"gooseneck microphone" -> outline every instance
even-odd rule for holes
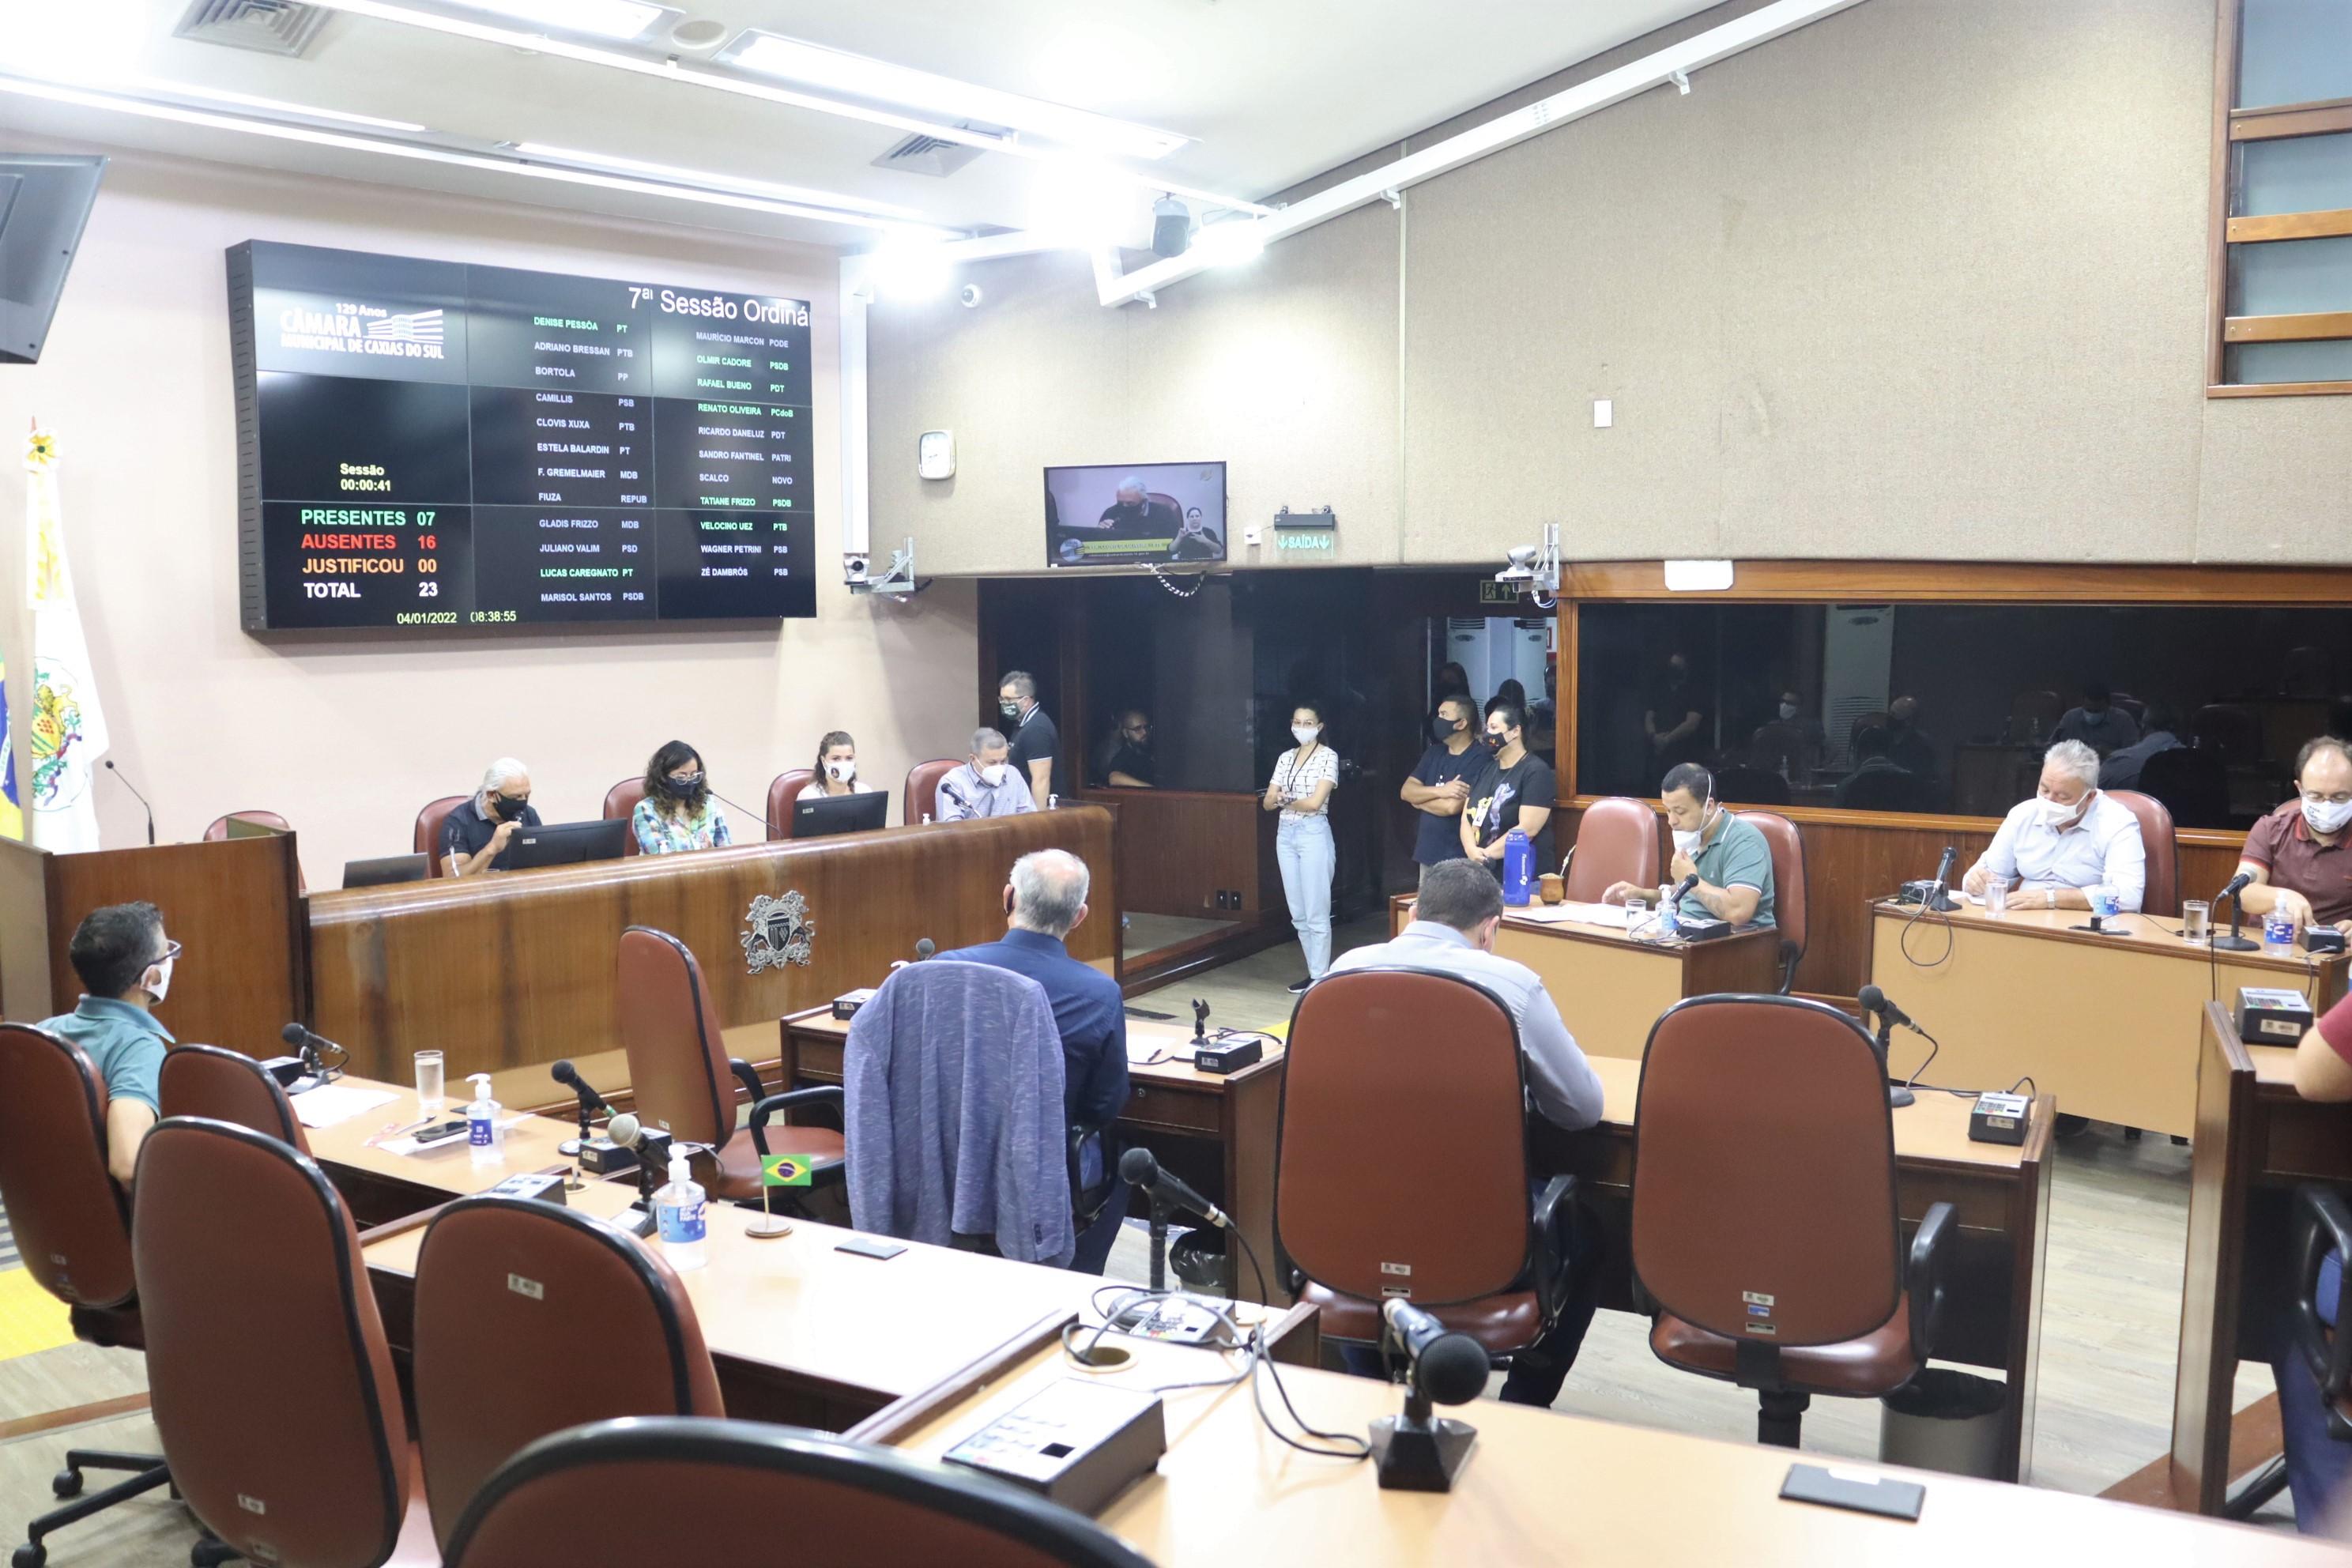
[[[1916,1098],[1910,1089],[1893,1080],[1890,1063],[1891,1034],[1894,1026],[1898,1024],[1924,1036],[1925,1032],[1875,984],[1863,986],[1857,999],[1865,1015],[1875,1014],[1880,1021],[1874,1046],[1887,1083],[1887,1097],[1890,1107],[1899,1108],[1914,1103]]]
[[[2217,901],[2234,899],[2239,892],[2252,882],[2252,872],[2241,870],[2225,886],[2217,896]]]
[[[1898,1025],[1916,1030],[1917,1026],[1908,1016],[1887,997],[1880,987],[1874,984],[1863,987],[1858,995],[1858,1000],[1864,1012],[1876,1014],[1892,1024]]]
[[[559,1059],[550,1066],[551,1076],[556,1082],[572,1089],[579,1100],[583,1123],[590,1113],[601,1111],[611,1117],[614,1110],[603,1096],[582,1078],[570,1059]]]
[[[1434,1415],[1434,1405],[1459,1405],[1475,1398],[1484,1389],[1491,1363],[1484,1349],[1469,1336],[1447,1330],[1438,1320],[1401,1298],[1389,1298],[1381,1305],[1381,1349],[1396,1346],[1407,1359],[1406,1400],[1401,1415],[1379,1417],[1370,1424],[1368,1446],[1375,1461],[1378,1486],[1384,1489],[1447,1492],[1470,1454],[1477,1432],[1467,1422]]]
[[[761,820],[766,828],[772,832],[782,830],[785,826],[769,818],[763,811],[755,811],[711,789],[709,794],[715,798],[749,816]]]
[[[2242,912],[2238,894],[2254,879],[2251,871],[2241,870],[2224,886],[2215,901],[2229,900],[2231,912],[2229,931],[2226,934],[2215,933],[2210,937],[2210,946],[2217,951],[2243,952],[2255,951],[2260,944],[2241,935]]]
[[[1161,1169],[1150,1149],[1130,1148],[1120,1156],[1119,1175],[1124,1182],[1145,1192],[1156,1204],[1189,1210],[1201,1215],[1214,1226],[1231,1229],[1231,1221],[1225,1214],[1178,1177]]]
[[[1450,1330],[1433,1315],[1414,1307],[1402,1298],[1389,1298],[1382,1305],[1383,1326],[1408,1363],[1408,1384],[1433,1405],[1453,1405],[1468,1403],[1484,1392],[1492,1363],[1485,1349],[1468,1335]]]
[[[1948,845],[1944,849],[1931,887],[1924,902],[1927,909],[1945,913],[1954,908],[1948,898],[1951,872],[1957,858],[1957,847]]]
[[[350,1054],[339,1044],[309,1029],[299,1022],[289,1022],[280,1031],[280,1040],[297,1049],[303,1058],[306,1071],[325,1081],[340,1074],[341,1063],[348,1061]],[[322,1052],[333,1051],[338,1058],[338,1067],[331,1074],[322,1061]]]
[[[937,952],[936,943],[927,936],[919,940],[915,945],[915,962],[920,962],[930,959]]]
[[[117,778],[134,796],[145,809],[147,823],[147,842],[150,847],[155,846],[157,839],[154,816],[152,805],[118,768],[116,763],[110,757],[104,761],[103,766]]]

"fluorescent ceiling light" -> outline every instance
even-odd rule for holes
[[[719,58],[743,69],[852,97],[1028,132],[1076,149],[1144,159],[1161,159],[1190,140],[1182,135],[768,33],[751,31],[739,37]]]
[[[955,232],[938,226],[739,194],[518,161],[514,159],[267,121],[14,76],[0,75],[0,91],[86,108],[300,142],[632,194],[656,195],[706,205],[843,225],[933,240],[947,238]]]
[[[883,298],[893,301],[912,302],[932,298],[943,291],[950,277],[950,263],[942,245],[918,241],[893,241],[874,254],[872,275]]]
[[[916,209],[798,186],[530,142],[512,143],[513,150],[522,156],[620,171],[689,184],[730,187],[787,201],[811,203],[830,207],[920,219],[920,213]]]
[[[1256,258],[1265,247],[1265,236],[1260,225],[1252,219],[1235,218],[1201,226],[1195,234],[1190,250],[1206,266],[1223,266],[1238,264]]]
[[[647,0],[456,0],[464,8],[487,12],[570,31],[622,40],[638,39],[668,13],[668,6]]]
[[[421,124],[381,118],[159,79],[126,79],[98,83],[112,90],[141,91],[246,107],[274,113],[354,125],[394,132],[421,132],[428,129]]]

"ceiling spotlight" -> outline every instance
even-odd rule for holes
[[[874,279],[881,297],[895,302],[916,302],[935,297],[946,288],[951,268],[942,244],[911,241],[886,245],[874,253]]]
[[[1171,195],[1165,195],[1153,205],[1153,230],[1151,248],[1156,255],[1164,258],[1176,257],[1184,253],[1190,244],[1191,216],[1188,207]]]
[[[1193,242],[1206,266],[1230,266],[1253,260],[1263,252],[1266,241],[1258,221],[1241,216],[1202,226]]]
[[[713,48],[725,40],[729,32],[729,25],[714,18],[695,18],[679,22],[669,32],[670,42],[681,48],[698,51]]]

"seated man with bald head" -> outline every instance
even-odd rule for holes
[[[1053,1010],[1065,1055],[1065,1110],[1068,1125],[1108,1125],[1117,1118],[1129,1092],[1124,1007],[1119,985],[1110,975],[1069,955],[1065,939],[1087,919],[1090,875],[1084,861],[1064,850],[1047,848],[1018,859],[1003,894],[1009,927],[1003,940],[939,954],[935,960],[989,963],[1034,980],[1043,987]],[[1124,1189],[1118,1191],[1098,1219],[1079,1236],[1071,1268],[1080,1271],[1102,1274],[1125,1211]],[[1102,1150],[1107,1167],[1116,1154],[1107,1137]],[[1098,1172],[1083,1173],[1088,1184],[1099,1179]]]

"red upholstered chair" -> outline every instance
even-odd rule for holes
[[[604,820],[629,820],[637,804],[645,797],[646,790],[643,777],[622,780],[607,791],[600,814]],[[624,858],[641,853],[633,831],[625,841]]]
[[[625,1051],[635,1112],[646,1124],[667,1131],[679,1142],[705,1145],[711,1154],[697,1175],[715,1198],[756,1204],[763,1195],[760,1158],[770,1152],[766,1121],[777,1110],[822,1100],[839,1104],[843,1090],[830,1085],[767,1096],[749,1062],[726,1056],[723,1034],[698,964],[684,942],[666,932],[634,925],[623,932],[618,948],[619,1031]],[[782,1151],[812,1156],[820,1179],[838,1179],[845,1146],[842,1133],[820,1127],[795,1125],[775,1135]],[[749,1127],[737,1128],[733,1089],[740,1082],[754,1102]]]
[[[244,1126],[287,1143],[300,1152],[310,1152],[304,1131],[285,1092],[273,1076],[255,1059],[237,1052],[205,1045],[179,1045],[167,1053],[159,1076],[159,1101],[164,1117],[202,1117]]]
[[[464,1508],[498,1468],[539,1437],[591,1421],[651,1415],[724,1416],[721,1391],[692,1305],[679,1279],[660,1253],[603,1221],[577,1211],[521,1199],[480,1195],[449,1204],[431,1220],[415,1267],[413,1384],[424,1479],[437,1540],[446,1549]],[[535,1287],[528,1294],[513,1287],[519,1275]]]
[[[1782,967],[1780,993],[1789,994],[1807,944],[1808,879],[1801,837],[1795,824],[1776,814],[1751,810],[1739,813],[1740,818],[1761,829],[1769,847],[1775,889],[1775,923],[1780,933]]]
[[[26,1268],[42,1289],[68,1304],[75,1338],[98,1345],[138,1349],[145,1343],[135,1291],[129,1225],[121,1194],[109,1173],[105,1086],[84,1053],[69,1042],[23,1025],[0,1025],[0,1196]],[[169,1481],[164,1457],[70,1448],[53,1489],[73,1502],[31,1521],[16,1561],[39,1563],[46,1535]],[[128,1470],[130,1478],[88,1497],[80,1496],[84,1469]]]
[[[215,1538],[191,1553],[198,1564],[233,1560],[354,1568],[436,1561],[397,1382],[354,1227],[336,1191],[314,1162],[282,1142],[224,1121],[176,1117],[158,1123],[142,1145],[134,1192],[132,1258],[148,1340],[151,1405],[179,1493]]]
[[[1658,1309],[1650,1340],[1654,1352],[1671,1366],[1758,1391],[1759,1441],[1794,1447],[1811,1394],[1874,1398],[1905,1385],[1932,1353],[1943,1298],[1943,1245],[1956,1220],[1950,1204],[1932,1205],[1906,1253],[1900,1241],[1893,1140],[1885,1072],[1869,1037],[1851,1016],[1817,1002],[1781,996],[1714,995],[1682,1000],[1661,1016],[1647,1041],[1636,1112],[1631,1257],[1638,1287]]]
[[[1621,880],[1653,890],[1663,881],[1659,812],[1645,801],[1612,796],[1595,801],[1580,816],[1565,879],[1565,897],[1572,902],[1599,903],[1609,886]]]
[[[446,1556],[446,1568],[545,1568],[545,1564],[673,1561],[686,1543],[694,1562],[735,1563],[790,1559],[789,1542],[820,1542],[826,1568],[891,1568],[915,1563],[1009,1568],[1152,1568],[1148,1560],[1084,1515],[988,1476],[804,1429],[735,1421],[667,1417],[599,1423],[541,1438],[499,1470],[467,1506]]]
[[[1300,997],[1289,1030],[1276,1143],[1276,1226],[1278,1243],[1307,1280],[1301,1298],[1319,1306],[1324,1337],[1369,1343],[1379,1340],[1381,1300],[1398,1285],[1409,1286],[1411,1300],[1501,1358],[1531,1346],[1560,1313],[1568,1283],[1553,1220],[1574,1197],[1573,1177],[1555,1175],[1530,1214],[1523,1066],[1517,1027],[1509,1010],[1489,992],[1464,978],[1420,971],[1362,969],[1328,975]],[[1433,1070],[1432,1041],[1444,1041],[1444,1070]]]
[[[467,795],[438,798],[425,805],[416,816],[412,851],[428,857],[430,875],[435,878],[445,877],[447,873],[439,852],[439,840],[444,823],[453,809],[473,798]]]
[[[816,779],[814,769],[801,768],[782,773],[772,783],[766,798],[767,838],[772,841],[789,839],[792,836],[792,814],[793,805],[803,790]]]
[[[2135,791],[2112,790],[2105,793],[2131,811],[2140,825],[2146,858],[2146,880],[2142,907],[2145,913],[2172,917],[2179,915],[2177,843],[2172,815],[2164,803],[2149,795]]]
[[[908,774],[904,789],[902,805],[902,824],[909,826],[920,824],[935,814],[939,786],[945,776],[962,763],[963,759],[941,759],[918,763]]]
[[[242,810],[230,813],[215,819],[206,827],[201,838],[207,842],[225,841],[229,836],[229,824],[233,821],[243,821],[285,833],[292,832],[291,825],[282,816],[276,813],[263,810]],[[298,864],[298,893],[307,893],[307,886]]]

